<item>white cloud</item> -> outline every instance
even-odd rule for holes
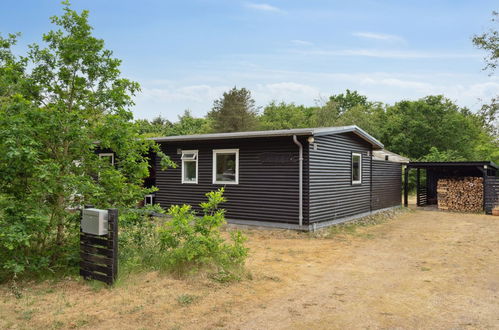
[[[159,115],[174,121],[185,109],[190,109],[197,116],[203,116],[211,109],[214,100],[221,97],[223,93],[234,86],[249,88],[258,106],[264,106],[273,100],[313,106],[320,97],[344,92],[347,88],[358,91],[374,101],[379,101],[392,104],[403,99],[416,99],[429,95],[442,94],[461,105],[477,111],[482,102],[487,102],[491,97],[499,95],[499,79],[481,74],[466,74],[429,72],[403,73],[369,72],[359,73],[315,72],[256,69],[256,68],[245,70],[228,70],[197,72],[193,80],[190,76],[178,81],[157,80],[142,81],[143,91],[136,99],[137,105],[134,110],[135,118],[152,118]]]
[[[368,32],[356,32],[352,35],[359,37],[368,39],[386,41],[390,41],[405,42],[405,39],[399,36],[395,35],[378,33]]]
[[[445,53],[441,52],[407,51],[393,50],[367,49],[354,49],[332,50],[317,49],[313,50],[306,50],[290,51],[304,55],[333,56],[354,56],[367,57],[380,58],[403,59],[449,59],[472,58],[480,58],[479,54],[449,52]]]
[[[283,12],[282,10],[277,7],[264,3],[247,3],[246,2],[245,7],[256,10],[268,12]]]
[[[313,43],[308,41],[296,39],[292,40],[291,39],[291,43],[295,45],[302,46],[309,46],[313,45]]]
[[[312,100],[316,99],[320,94],[320,90],[313,86],[305,84],[293,82],[278,82],[280,83],[257,84],[254,93],[255,98],[262,100],[265,100],[264,104],[274,100],[279,102],[281,101],[299,103],[308,103]]]

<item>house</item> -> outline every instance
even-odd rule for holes
[[[176,204],[188,204],[196,206],[205,200],[205,193],[224,187],[228,201],[222,206],[227,210],[226,217],[230,223],[276,227],[303,230],[310,230],[354,219],[380,210],[399,206],[401,202],[401,163],[372,157],[375,150],[383,150],[383,144],[357,126],[314,128],[175,136],[153,138],[161,147],[162,151],[179,165],[174,169],[160,170],[159,158],[155,160],[155,171],[149,182],[159,188],[154,197],[155,201],[165,209]]]

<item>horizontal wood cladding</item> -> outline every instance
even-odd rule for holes
[[[159,159],[156,160],[156,186],[160,189],[156,193],[156,202],[166,209],[172,205],[179,204],[191,204],[195,210],[200,210],[198,205],[206,200],[205,193],[215,190],[221,187],[225,187],[225,195],[228,201],[220,206],[226,209],[227,219],[294,223],[298,223],[299,177],[298,146],[293,143],[292,137],[274,137],[272,138],[262,138],[177,142],[161,143],[162,150],[179,166],[175,169],[160,170]],[[213,149],[239,149],[239,184],[212,184]],[[181,154],[177,153],[178,149],[189,150],[199,150],[198,159],[198,183],[181,183]],[[308,161],[306,136],[299,139],[304,146],[304,218],[308,213]]]
[[[371,180],[370,169],[371,157],[367,155],[372,151],[371,145],[352,133],[315,137],[316,151],[312,144],[309,148],[309,215],[310,222],[328,221],[346,217],[370,211],[370,184]],[[351,160],[352,152],[362,154],[362,184],[352,184],[351,175]]]
[[[372,163],[372,209],[376,210],[401,205],[401,197],[402,193],[401,189],[402,185],[402,172],[401,164],[382,160],[373,160]]]
[[[492,209],[497,205],[499,205],[499,177],[493,176],[485,176],[484,195],[484,202],[485,210],[486,214],[492,214]]]

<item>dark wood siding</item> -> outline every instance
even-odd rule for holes
[[[488,214],[492,214],[492,209],[497,205],[499,205],[499,177],[493,176],[485,176],[484,199],[485,212]]]
[[[299,188],[298,177],[299,173],[298,148],[293,142],[292,137],[275,137],[270,138],[237,139],[188,142],[170,142],[161,144],[164,152],[172,158],[179,166],[175,169],[159,170],[159,160],[156,161],[156,186],[160,189],[156,194],[156,201],[164,208],[177,204],[189,204],[199,210],[197,205],[206,200],[204,194],[224,185],[212,184],[212,150],[239,148],[239,185],[225,185],[225,195],[228,201],[222,205],[227,211],[226,215],[228,219],[259,221],[268,221],[288,223],[298,223],[298,214]],[[177,149],[192,150],[199,150],[198,177],[198,184],[181,184],[181,155],[177,153]],[[306,137],[299,138],[304,146],[304,224],[307,220],[306,216],[308,212],[308,159]],[[290,160],[284,161],[289,156]]]
[[[372,210],[376,210],[401,205],[402,187],[402,182],[401,178],[402,174],[401,164],[382,160],[373,160],[372,163]]]
[[[372,146],[359,137],[351,133],[315,137],[316,151],[313,145],[309,145],[309,175],[310,179],[309,200],[309,218],[311,222],[326,221],[338,219],[359,214],[370,211],[370,185],[371,177],[370,173],[371,157],[367,154],[372,152]],[[362,184],[352,185],[351,178],[351,152],[362,153]]]

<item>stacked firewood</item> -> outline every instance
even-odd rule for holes
[[[438,207],[439,209],[462,212],[479,212],[483,210],[483,178],[477,177],[462,177],[460,178],[439,179],[437,183],[437,187]]]

